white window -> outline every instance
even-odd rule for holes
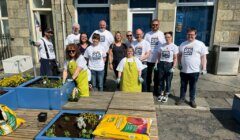
[[[1,0],[0,3],[0,34],[8,34],[10,33],[9,30],[8,18],[7,5],[6,0]]]

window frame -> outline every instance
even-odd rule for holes
[[[153,19],[157,18],[157,14],[158,4],[157,0],[156,1],[156,7],[154,8],[130,8],[130,0],[128,0],[128,4],[127,17],[127,21],[128,27],[127,25],[127,30],[130,31],[134,32],[132,27],[133,20],[132,17],[133,19],[133,14],[152,14],[152,19]]]
[[[179,2],[179,0],[177,0],[177,7],[182,6],[214,6],[216,4],[216,0],[215,0],[212,2]]]
[[[4,31],[5,33],[4,27],[3,20],[6,20],[8,22],[8,15],[7,17],[3,17],[2,15],[1,6],[0,9],[0,22],[1,34],[5,34]],[[7,1],[6,0],[6,2],[7,2]],[[6,6],[7,6],[7,5],[6,4]],[[7,8],[6,7],[6,9],[7,9]],[[8,12],[8,11],[7,10],[7,12]],[[10,23],[8,23],[8,24],[9,24]],[[10,33],[10,32],[9,31],[9,33]]]

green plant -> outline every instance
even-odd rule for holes
[[[71,135],[69,131],[65,130],[64,132],[64,136],[67,137],[69,137]]]
[[[69,94],[68,101],[73,102],[77,102],[78,101],[80,97],[78,92],[79,92],[77,88],[76,89],[75,87],[70,95]]]
[[[54,135],[55,131],[55,125],[54,125],[46,131],[46,136],[51,137],[55,137],[55,133]]]
[[[62,80],[60,79],[56,81],[54,81],[48,80],[50,79],[46,76],[44,76],[42,81],[43,81],[42,85],[43,83],[43,87],[48,88],[60,88],[62,85]]]
[[[18,75],[15,75],[1,79],[0,82],[0,87],[16,87],[23,83],[27,81],[21,74],[16,74]]]

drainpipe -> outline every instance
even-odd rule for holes
[[[65,53],[64,47],[65,49],[65,43],[66,33],[65,22],[64,13],[65,15],[64,10],[64,0],[61,0],[61,12],[62,26],[62,33],[63,37],[62,35],[63,39],[63,54],[65,54],[64,51]],[[65,56],[64,59],[65,61]]]

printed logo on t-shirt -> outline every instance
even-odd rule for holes
[[[135,50],[135,54],[137,57],[141,57],[142,53],[142,47],[136,47]]]
[[[92,54],[92,59],[95,60],[100,60],[101,58],[101,53],[98,51],[94,52]]]
[[[100,42],[105,42],[105,36],[104,35],[100,35]]]
[[[157,37],[152,37],[151,40],[151,46],[157,46],[158,45],[158,41],[159,41]]]
[[[48,45],[49,51],[51,53],[55,52],[54,51],[53,46],[52,45]]]
[[[161,55],[162,55],[163,58],[169,59],[170,57],[170,51],[162,51]]]
[[[187,47],[185,48],[184,49],[184,56],[189,56],[193,54],[193,48],[191,47]]]
[[[79,39],[74,39],[74,44],[78,44],[79,43]]]

